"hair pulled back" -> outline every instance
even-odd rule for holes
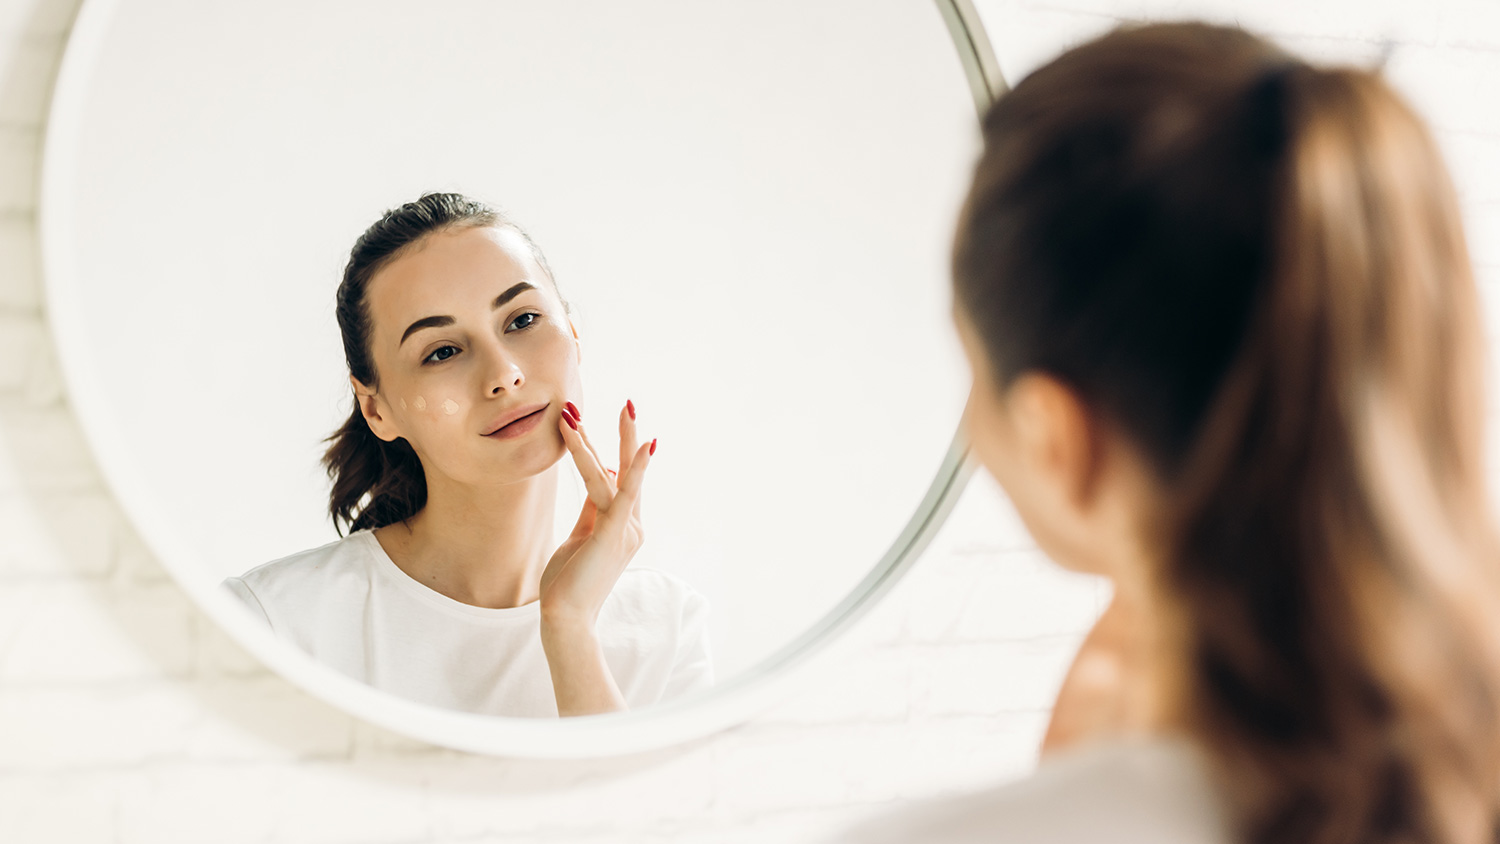
[[[1477,297],[1453,189],[1434,142],[1413,112],[1373,71],[1311,67],[1239,29],[1186,23],[1123,28],[1073,50],[1026,78],[990,110],[984,123],[985,147],[959,225],[953,259],[956,305],[980,338],[1001,389],[1025,372],[1044,372],[1070,385],[1092,409],[1135,442],[1165,486],[1172,509],[1159,523],[1160,570],[1153,573],[1169,633],[1160,682],[1171,696],[1172,716],[1209,750],[1248,841],[1285,843],[1495,842],[1500,806],[1500,556],[1485,485],[1483,349]]]
[[[456,228],[504,226],[520,234],[549,278],[552,274],[542,254],[530,237],[495,208],[457,193],[430,193],[385,213],[354,242],[336,297],[336,314],[349,373],[367,387],[378,390],[379,378],[370,352],[371,318],[366,297],[369,282],[389,263],[429,235]],[[422,509],[428,495],[421,461],[404,437],[387,442],[375,435],[364,418],[356,396],[350,417],[326,440],[329,444],[322,461],[332,482],[328,511],[337,529],[353,531],[378,528],[407,519]]]

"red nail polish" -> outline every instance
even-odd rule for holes
[[[581,420],[581,413],[575,405],[571,402],[566,402],[566,408],[571,411],[575,419]]]
[[[636,413],[635,409],[631,400],[627,399],[626,407],[631,419],[634,420],[636,419]]]
[[[653,439],[648,452],[649,455],[654,455],[657,445],[657,440]]]
[[[562,415],[565,422],[576,431],[578,428],[578,424],[571,415],[565,412]]]

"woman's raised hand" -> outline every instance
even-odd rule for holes
[[[556,551],[545,568],[541,580],[541,598],[544,623],[593,626],[603,602],[644,539],[640,518],[642,485],[656,442],[639,445],[633,404],[628,401],[619,416],[620,458],[618,475],[608,469],[590,441],[574,404],[568,401],[559,423],[563,439],[586,485],[588,496],[570,537]]]
[[[542,642],[547,656],[560,716],[588,714],[624,709],[624,701],[604,661],[595,628],[599,611],[624,569],[643,542],[640,501],[644,475],[655,449],[655,441],[639,445],[633,403],[627,402],[620,414],[620,467],[618,474],[606,467],[589,440],[576,407],[568,401],[559,423],[563,439],[585,482],[588,497],[570,536],[554,553],[542,573],[540,589]]]

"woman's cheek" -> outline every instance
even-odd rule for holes
[[[400,401],[403,410],[411,409],[419,420],[428,421],[435,420],[440,421],[457,416],[464,406],[462,402],[451,396],[435,396],[430,399],[423,395],[416,395],[408,403],[404,397]]]

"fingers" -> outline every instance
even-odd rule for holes
[[[571,402],[567,402],[565,406],[571,414],[572,418],[577,423],[577,430],[582,439],[584,444],[592,454],[594,458],[604,470],[609,478],[611,493],[615,490],[617,483],[617,473],[606,465],[602,459],[597,448],[593,445],[588,435],[587,428],[581,423],[581,411]]]
[[[571,413],[573,419],[577,423],[577,429],[582,439],[584,444],[592,454],[601,467],[606,465],[593,445],[588,436],[586,428],[581,424],[581,411],[571,402],[567,402],[565,406]]]
[[[619,480],[619,488],[615,498],[616,507],[626,507],[634,516],[639,517],[639,506],[645,473],[651,461],[655,441],[638,446],[632,456],[630,469],[622,473]]]
[[[641,515],[641,497],[638,493],[634,499],[632,507],[633,514],[638,521]],[[648,457],[654,455],[657,445],[657,441],[654,437],[653,440],[642,446],[648,453]]]
[[[612,509],[628,478],[634,478],[635,490],[624,509],[638,519],[641,513],[640,488],[643,483],[642,455],[649,459],[656,443],[639,444],[633,403],[628,401],[620,414],[620,469],[618,474],[604,465],[579,418],[579,412],[572,402],[566,403],[560,424],[564,441],[572,454],[587,487],[590,500],[600,513]]]
[[[638,436],[633,403],[628,400],[626,404],[621,410],[619,422],[619,459],[620,473],[627,471],[638,445]]]
[[[565,409],[559,421],[559,426],[564,442],[573,458],[584,481],[590,501],[600,510],[607,510],[614,498],[614,485],[593,450],[589,448],[581,432],[582,425]]]

